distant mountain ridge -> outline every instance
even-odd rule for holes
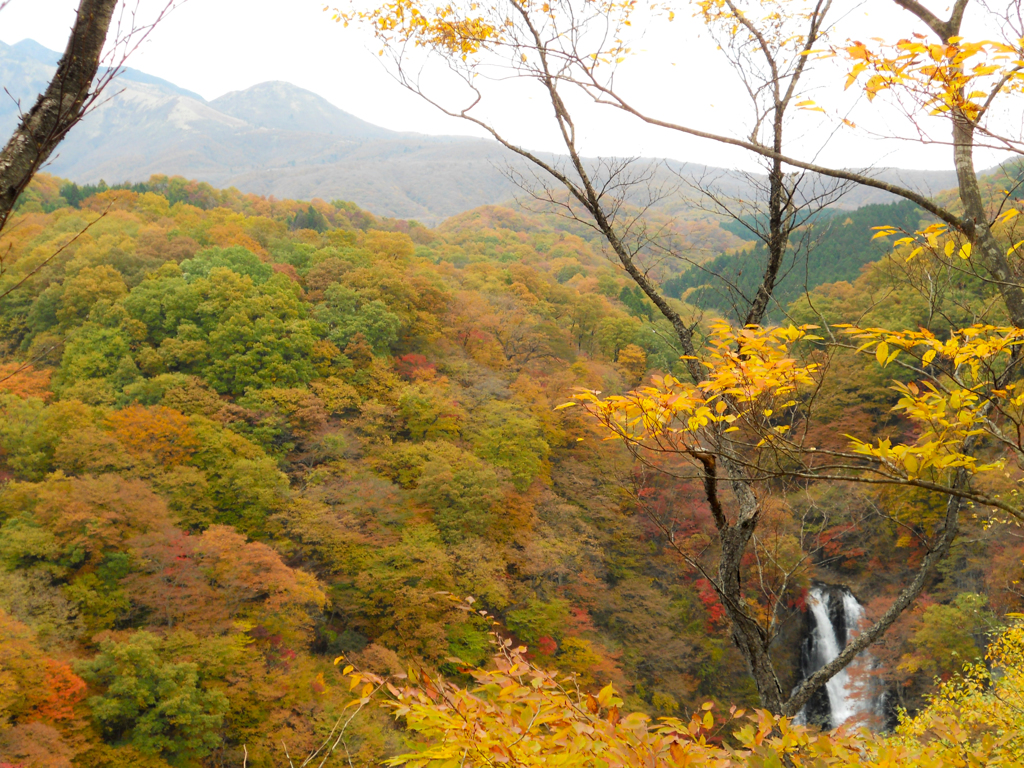
[[[349,138],[380,139],[398,136],[395,132],[373,125],[342,111],[318,95],[281,81],[272,81],[256,85],[242,91],[231,92],[209,102],[210,106],[224,113],[243,120],[257,127],[281,130],[336,135]]]
[[[395,132],[369,123],[342,110],[316,94],[283,81],[266,82],[207,101],[199,95],[162,79],[128,68],[121,75],[112,95],[67,136],[46,171],[83,183],[147,180],[151,174],[180,175],[245,192],[297,199],[345,199],[379,215],[417,219],[429,225],[478,206],[506,202],[519,192],[507,176],[507,168],[526,170],[526,162],[492,140]],[[27,109],[49,80],[60,55],[29,39],[13,45],[0,44],[0,82]],[[661,182],[712,175],[724,193],[740,196],[750,189],[748,177],[737,172],[666,160],[658,172]],[[955,185],[954,171],[904,171],[878,168],[877,176],[909,185],[927,195]],[[894,197],[878,190],[857,187],[837,207],[853,209],[869,203],[891,202]],[[9,134],[18,122],[18,103],[6,98],[0,106],[0,130]],[[685,196],[676,195],[660,204],[664,210],[675,213],[693,210]]]
[[[201,102],[205,102],[202,96],[192,91],[180,87],[164,79],[144,73],[138,70],[125,67],[119,75],[121,80],[156,85]],[[61,56],[60,52],[53,51],[30,39],[25,39],[9,47],[38,62],[55,68]]]

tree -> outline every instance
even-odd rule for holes
[[[0,609],[0,760],[5,765],[18,764],[61,767],[71,766],[69,759],[75,753],[70,732],[81,724],[76,721],[76,711],[86,694],[85,683],[65,664],[47,657],[40,647],[39,638],[24,625]]]
[[[360,292],[341,284],[336,284],[326,289],[324,302],[316,307],[313,313],[314,319],[326,327],[328,338],[342,350],[360,334],[376,353],[384,353],[397,340],[401,324],[400,318],[389,310],[386,304],[379,299],[367,300]]]
[[[513,485],[520,491],[525,490],[536,477],[542,473],[550,450],[542,435],[540,423],[532,415],[524,413],[509,402],[494,402],[476,409],[472,425],[469,430],[469,437],[476,454],[496,466],[506,469],[511,475]]]
[[[325,598],[319,584],[309,574],[287,567],[273,550],[260,542],[248,542],[230,527],[214,525],[199,535],[191,536],[174,530],[136,537],[132,542],[135,568],[123,582],[134,605],[147,611],[151,625],[188,630],[204,636],[230,633],[242,619],[264,630],[300,643],[310,626],[309,611],[323,609]]]
[[[189,426],[187,417],[166,407],[158,406],[150,408],[134,405],[110,415],[109,422],[114,429],[118,441],[134,454],[150,455],[159,463],[169,465],[179,464],[188,460],[198,448],[198,443]]]
[[[984,650],[978,647],[976,638],[983,639],[985,633],[996,625],[996,618],[987,607],[987,600],[983,596],[971,593],[962,593],[949,605],[931,605],[926,608],[922,617],[922,624],[909,640],[916,650],[901,662],[900,668],[911,673],[922,671],[932,677],[939,675],[946,677],[961,671],[966,664],[976,664],[984,654]]]
[[[0,229],[4,225],[19,195],[66,134],[82,118],[87,108],[95,101],[105,84],[102,80],[99,87],[93,92],[93,84],[117,0],[81,0],[70,38],[53,79],[44,93],[40,95],[32,110],[26,115],[0,155]]]
[[[162,500],[141,480],[127,480],[111,474],[96,477],[68,478],[58,471],[40,483],[12,483],[6,486],[0,500],[0,513],[3,517],[4,555],[12,564],[49,561],[55,574],[68,570],[92,570],[102,565],[109,554],[125,550],[131,538],[147,531],[169,527],[168,512]]]
[[[169,1],[151,25],[124,30],[119,19],[115,27],[116,33],[113,43],[124,50],[120,60],[96,78],[118,0],[80,0],[75,22],[63,55],[58,63],[56,71],[45,92],[40,94],[31,110],[26,114],[0,154],[0,231],[4,227],[17,199],[66,135],[98,100],[123,67],[128,54],[144,40],[152,29],[175,4]]]
[[[500,499],[500,488],[497,476],[492,467],[483,461],[452,446],[450,450],[437,452],[430,456],[424,464],[416,486],[416,498],[434,509],[434,523],[446,543],[457,543],[468,535],[483,536],[496,533],[495,528],[499,521],[498,506]]]
[[[419,382],[411,385],[402,392],[398,404],[398,412],[404,421],[411,437],[415,440],[428,440],[454,439],[459,436],[466,414],[460,405],[441,383]]]
[[[619,351],[617,358],[617,362],[622,373],[626,381],[631,384],[637,383],[643,376],[647,368],[647,357],[643,350],[639,347],[633,344],[629,344]]]
[[[229,705],[223,693],[203,687],[203,672],[195,663],[166,657],[164,646],[174,647],[151,632],[136,632],[122,642],[107,639],[100,643],[100,653],[95,659],[78,665],[78,671],[85,680],[100,691],[88,700],[95,720],[107,738],[117,743],[128,743],[147,754],[161,754],[176,760],[200,759],[210,753],[221,741],[218,731]]]
[[[790,105],[824,112],[801,92],[802,73],[822,38],[830,3],[742,3],[720,0],[697,3],[697,12],[716,36],[753,99],[757,118],[749,138],[739,139],[667,120],[641,109],[617,86],[616,65],[632,53],[629,29],[639,17],[634,3],[613,3],[599,8],[569,0],[537,6],[510,0],[429,7],[414,2],[382,5],[363,12],[335,11],[337,21],[366,23],[392,58],[400,81],[450,115],[473,122],[530,164],[556,188],[532,190],[543,202],[598,231],[628,276],[671,325],[686,361],[689,383],[668,376],[632,396],[604,399],[583,395],[597,418],[649,465],[666,452],[685,458],[703,483],[717,531],[717,572],[703,570],[731,619],[733,640],[745,657],[765,707],[793,716],[815,691],[879,637],[915,599],[956,538],[964,501],[975,500],[1021,519],[1021,510],[971,486],[973,477],[995,466],[975,458],[983,438],[1016,453],[1018,441],[989,417],[1017,424],[1014,400],[1003,393],[1016,386],[1017,347],[1024,325],[1024,292],[1008,260],[1012,254],[997,229],[1018,211],[992,212],[986,206],[972,159],[979,134],[1011,152],[1021,149],[1020,139],[984,124],[996,99],[1018,91],[1020,47],[1013,9],[1002,17],[1005,42],[969,42],[959,37],[969,0],[957,0],[945,22],[914,0],[893,0],[929,26],[937,44],[908,39],[876,51],[858,43],[835,49],[852,61],[847,85],[865,75],[869,98],[890,90],[908,96],[915,129],[929,110],[949,121],[962,213],[906,188],[860,173],[804,161],[783,152],[782,129]],[[932,332],[849,328],[884,368],[905,353],[920,384],[905,385],[895,410],[915,424],[918,438],[895,445],[887,439],[852,442],[848,449],[824,453],[805,441],[815,396],[830,360],[805,353],[812,328],[761,329],[790,237],[798,225],[787,168],[883,190],[913,202],[939,221],[896,241],[908,254],[970,271],[987,281],[1001,299],[993,318],[977,318],[971,328],[948,327],[950,348]],[[846,646],[839,656],[786,695],[771,657],[782,593],[761,589],[761,609],[749,608],[747,554],[758,555],[758,532],[772,493],[787,480],[923,486],[945,498],[945,516],[930,538],[921,566],[881,617]],[[754,296],[745,296],[737,308],[738,329],[716,326],[706,347],[695,334],[698,324],[665,296],[645,264],[663,248],[628,202],[651,175],[619,160],[584,161],[577,142],[579,128],[567,92],[574,91],[653,126],[742,148],[767,162],[767,226],[758,233],[767,244],[767,264]],[[498,72],[534,82],[546,101],[567,154],[564,162],[550,161],[516,144],[474,110],[487,96],[477,77]],[[428,95],[410,63],[420,49],[441,58],[466,86],[469,101],[453,108]],[[682,6],[653,7],[654,19],[671,21]],[[842,345],[844,333],[827,330],[832,350]],[[898,233],[895,227],[879,227],[879,237]],[[586,329],[578,322],[577,343],[582,346]],[[955,424],[940,415],[949,409],[958,416]],[[784,592],[796,571],[787,565]],[[834,186],[817,196],[828,200]]]
[[[224,249],[215,247],[199,251],[193,258],[183,261],[180,266],[184,277],[191,282],[199,278],[208,278],[212,269],[223,267],[231,270],[237,274],[249,276],[255,285],[261,285],[271,278],[274,272],[270,264],[264,263],[253,253],[240,246],[234,246]]]

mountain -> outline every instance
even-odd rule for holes
[[[234,91],[213,100],[210,105],[223,113],[243,120],[255,127],[288,131],[327,134],[350,138],[381,139],[395,137],[395,133],[363,121],[339,109],[318,95],[285,82],[276,81],[263,83],[241,91]]]
[[[124,68],[119,75],[120,80],[161,86],[165,89],[199,101],[204,101],[203,97],[192,91],[180,87],[164,79],[144,73],[132,68]],[[56,67],[61,56],[59,52],[53,51],[30,39],[25,39],[9,47],[36,61],[50,67]]]
[[[201,97],[164,80],[128,70],[120,75],[114,97],[105,101],[71,132],[45,170],[84,183],[146,180],[152,173],[177,174],[244,191],[281,197],[347,199],[384,216],[418,219],[430,224],[479,205],[507,201],[515,190],[499,169],[510,161],[509,153],[492,141],[459,137],[437,137],[389,131],[344,112],[317,95],[285,82],[264,83],[205,102]],[[31,40],[12,45],[0,44],[0,81],[27,106],[44,87],[60,55]],[[0,131],[13,131],[18,119],[18,105],[7,99],[0,108]]]
[[[285,82],[265,82],[206,102],[201,96],[160,78],[127,68],[106,100],[73,129],[46,170],[82,183],[138,181],[157,173],[183,176],[247,192],[298,199],[344,199],[383,216],[417,219],[430,225],[479,205],[507,202],[519,191],[508,177],[508,170],[528,173],[527,163],[492,140],[395,132],[370,124],[342,110],[311,92]],[[756,179],[745,173],[653,158],[656,164],[655,185],[679,188],[656,206],[665,213],[693,216],[695,211],[689,186],[697,179],[712,179],[724,195],[749,196]],[[0,44],[0,81],[25,109],[47,83],[60,55],[29,39],[13,45]],[[955,184],[954,172],[877,169],[879,177],[903,183],[930,195]],[[870,203],[892,202],[893,196],[877,190],[856,187],[835,206],[851,210]],[[18,124],[18,103],[7,98],[0,103],[0,131],[9,132]]]
[[[11,95],[3,94],[0,100],[0,127],[6,136],[17,126],[19,109],[28,109],[39,92],[45,88],[54,69],[53,65],[40,62],[36,57],[27,54],[13,46],[0,43],[0,84]]]

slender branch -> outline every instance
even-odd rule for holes
[[[17,289],[74,243],[99,221],[106,217],[110,210],[110,204],[97,218],[90,222],[83,228],[77,232],[74,236],[27,273],[15,284],[0,293],[0,299],[4,298]]]

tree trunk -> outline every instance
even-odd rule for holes
[[[1006,256],[989,226],[983,198],[973,159],[974,137],[974,126],[965,116],[957,115],[953,119],[954,159],[959,195],[964,207],[965,218],[972,231],[974,244],[985,268],[996,283],[1011,323],[1018,328],[1024,328],[1024,292],[1019,284],[1015,282]]]
[[[771,637],[757,619],[748,613],[743,596],[742,573],[742,559],[759,521],[761,506],[756,495],[738,465],[728,459],[724,461],[738,506],[737,522],[731,523],[722,506],[719,490],[718,461],[713,454],[695,452],[694,456],[703,466],[703,481],[705,494],[721,542],[717,583],[711,581],[730,621],[732,639],[745,660],[756,685],[762,705],[774,714],[781,714],[785,701],[769,650]]]
[[[109,27],[118,0],[81,0],[67,46],[51,82],[22,121],[0,154],[0,231],[5,224],[17,199],[66,134],[81,118],[96,94],[91,92]]]
[[[771,159],[771,168],[768,175],[769,184],[767,248],[768,258],[761,284],[751,303],[744,321],[744,325],[760,325],[769,307],[769,303],[773,296],[775,285],[788,244],[791,225],[786,215],[789,204],[782,161],[777,157]],[[781,156],[783,146],[783,129],[784,107],[777,104],[776,108],[773,143],[773,150]]]

